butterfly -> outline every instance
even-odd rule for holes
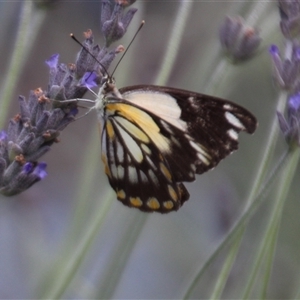
[[[189,193],[183,183],[195,181],[195,175],[203,173],[213,168],[224,158],[238,148],[238,135],[241,130],[251,134],[257,128],[257,120],[249,111],[242,107],[229,101],[198,93],[174,88],[150,85],[139,85],[117,89],[114,81],[111,77],[107,76],[99,92],[95,105],[100,125],[101,139],[101,156],[110,185],[114,190],[118,200],[128,207],[133,207],[145,212],[152,212],[167,213],[178,210],[189,198]]]

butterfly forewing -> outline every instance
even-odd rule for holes
[[[255,117],[245,109],[231,102],[213,97],[172,88],[155,86],[134,86],[120,89],[122,98],[107,99],[104,108],[104,121],[102,133],[102,158],[110,184],[116,192],[118,199],[125,205],[149,212],[156,211],[164,213],[179,209],[189,197],[188,193],[182,182],[195,180],[195,174],[202,173],[214,167],[226,156],[238,148],[238,132],[243,131],[253,133],[257,124]]]
[[[196,166],[196,173],[200,174],[214,167],[225,157],[238,148],[238,134],[241,130],[252,134],[255,131],[257,124],[256,118],[246,109],[232,102],[214,97],[188,91],[173,88],[147,85],[136,86],[128,87],[119,90],[126,100],[127,98],[132,104],[141,105],[141,109],[151,107],[152,116],[156,121],[168,125],[159,127],[163,130],[168,128],[172,139],[178,143],[171,143],[173,148],[178,149],[177,144],[185,152],[183,153],[172,151],[172,158],[184,156],[185,164],[191,160]],[[177,121],[186,124],[185,128],[178,128],[169,123],[169,119],[163,119],[163,115],[168,116],[169,107],[161,104],[159,95],[163,95],[169,97],[168,104],[173,103],[173,110],[177,106],[180,113]],[[147,98],[150,103],[147,105],[140,100]],[[157,98],[155,103],[152,98]],[[158,96],[152,97],[155,93]],[[192,157],[189,161],[188,157]]]

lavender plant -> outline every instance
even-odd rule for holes
[[[51,147],[57,141],[61,131],[74,121],[78,112],[76,99],[82,98],[90,86],[92,81],[94,86],[101,83],[102,78],[115,56],[124,49],[120,46],[113,50],[107,50],[111,43],[123,37],[136,9],[130,9],[124,14],[125,8],[136,1],[119,1],[113,6],[115,10],[111,11],[111,3],[107,1],[102,1],[102,31],[105,37],[106,45],[102,48],[95,44],[91,29],[85,32],[85,40],[75,63],[67,65],[59,62],[59,55],[55,54],[45,62],[49,68],[49,81],[47,90],[38,89],[31,91],[27,102],[24,96],[19,96],[20,113],[10,120],[7,132],[2,131],[0,138],[0,193],[6,196],[16,195],[26,190],[35,183],[46,177],[46,162],[37,162]],[[74,102],[67,101],[73,98]]]

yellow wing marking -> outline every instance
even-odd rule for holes
[[[150,115],[137,108],[127,104],[119,103],[110,103],[106,105],[106,110],[112,114],[116,111],[122,116],[132,122],[138,125],[149,137],[158,148],[161,152],[170,152],[169,142],[167,138],[160,134],[160,129],[157,125],[153,120]]]
[[[117,192],[117,198],[120,200],[124,200],[126,198],[126,194],[125,194],[124,190],[120,190],[118,191]]]
[[[157,199],[153,197],[151,198],[147,201],[147,206],[153,210],[156,210],[160,208],[160,205]]]
[[[143,202],[142,201],[139,197],[130,197],[130,202],[133,206],[138,207],[142,206]]]
[[[112,124],[109,120],[107,120],[106,125],[106,130],[108,135],[110,139],[113,139],[115,135],[115,134]]]
[[[170,210],[171,209],[175,206],[174,205],[172,201],[166,201],[162,203],[164,204],[163,205],[165,208]]]

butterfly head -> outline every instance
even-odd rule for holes
[[[116,86],[115,81],[112,77],[108,76],[106,76],[103,78],[103,82],[101,87],[99,91],[99,95],[105,102],[105,99],[111,99],[109,100],[118,99],[122,99],[122,97],[119,91]]]

